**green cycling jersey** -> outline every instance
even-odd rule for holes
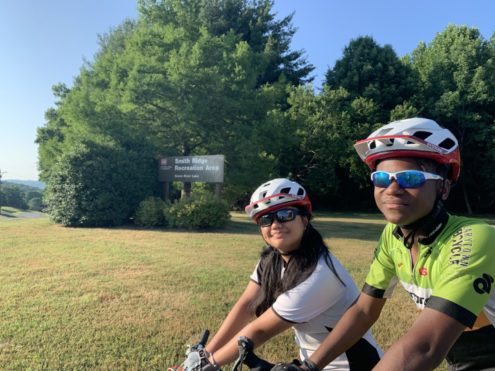
[[[397,282],[401,283],[420,309],[428,307],[442,312],[471,328],[482,311],[490,323],[495,326],[495,228],[477,219],[449,215],[447,220],[431,243],[420,244],[416,262],[413,266],[410,250],[406,248],[396,226],[390,223],[386,225],[375,251],[374,259],[364,285],[363,292],[375,297],[390,297],[393,289]]]

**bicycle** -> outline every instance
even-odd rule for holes
[[[233,365],[231,371],[241,371],[243,363],[252,371],[269,371],[275,365],[257,356],[254,352],[254,343],[248,338],[242,335],[238,340],[239,356]],[[205,330],[202,335],[198,343],[189,347],[186,353],[187,355],[191,352],[198,352],[198,357],[190,362],[194,365],[185,365],[185,361],[179,368],[169,367],[167,371],[201,371],[201,356],[204,356],[205,352],[204,348],[209,336],[209,330]]]

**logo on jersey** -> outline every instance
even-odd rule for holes
[[[428,271],[426,267],[423,267],[418,270],[418,271],[421,276],[426,276],[428,275]]]
[[[494,278],[488,274],[484,273],[482,276],[474,280],[473,285],[475,291],[480,294],[489,293],[490,293],[492,284],[494,282]]]
[[[423,309],[428,299],[427,297],[423,297],[413,292],[408,292],[413,301],[416,303],[416,306],[422,309]]]
[[[473,240],[472,234],[473,235],[471,227],[466,227],[459,230],[453,234],[451,241],[450,251],[451,255],[450,256],[449,261],[451,265],[457,265],[463,267],[468,267],[472,250]]]

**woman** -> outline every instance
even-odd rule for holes
[[[357,288],[349,274],[329,251],[320,234],[310,223],[312,208],[310,200],[304,188],[296,182],[287,179],[279,178],[265,183],[255,190],[245,211],[259,225],[261,236],[267,244],[245,290],[232,309],[211,341],[206,345],[200,369],[205,370],[216,369],[236,359],[238,355],[237,340],[239,336],[245,336],[251,339],[256,347],[290,327],[294,329],[296,342],[300,349],[300,356],[308,368],[313,368],[306,360],[325,338],[348,307],[352,305],[358,296]],[[370,370],[378,361],[381,353],[368,330],[356,345],[335,359],[325,370]],[[189,356],[198,359],[198,354]]]

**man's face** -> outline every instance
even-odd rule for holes
[[[392,223],[400,225],[408,225],[427,215],[432,209],[438,193],[441,191],[442,180],[427,180],[423,185],[418,188],[401,188],[394,179],[391,184],[386,188],[374,187],[374,195],[376,204],[387,220]],[[376,170],[378,171],[395,172],[407,170],[417,170],[431,172],[433,171],[430,169],[421,168],[417,162],[413,159],[403,158],[393,158],[383,160],[378,163]]]

